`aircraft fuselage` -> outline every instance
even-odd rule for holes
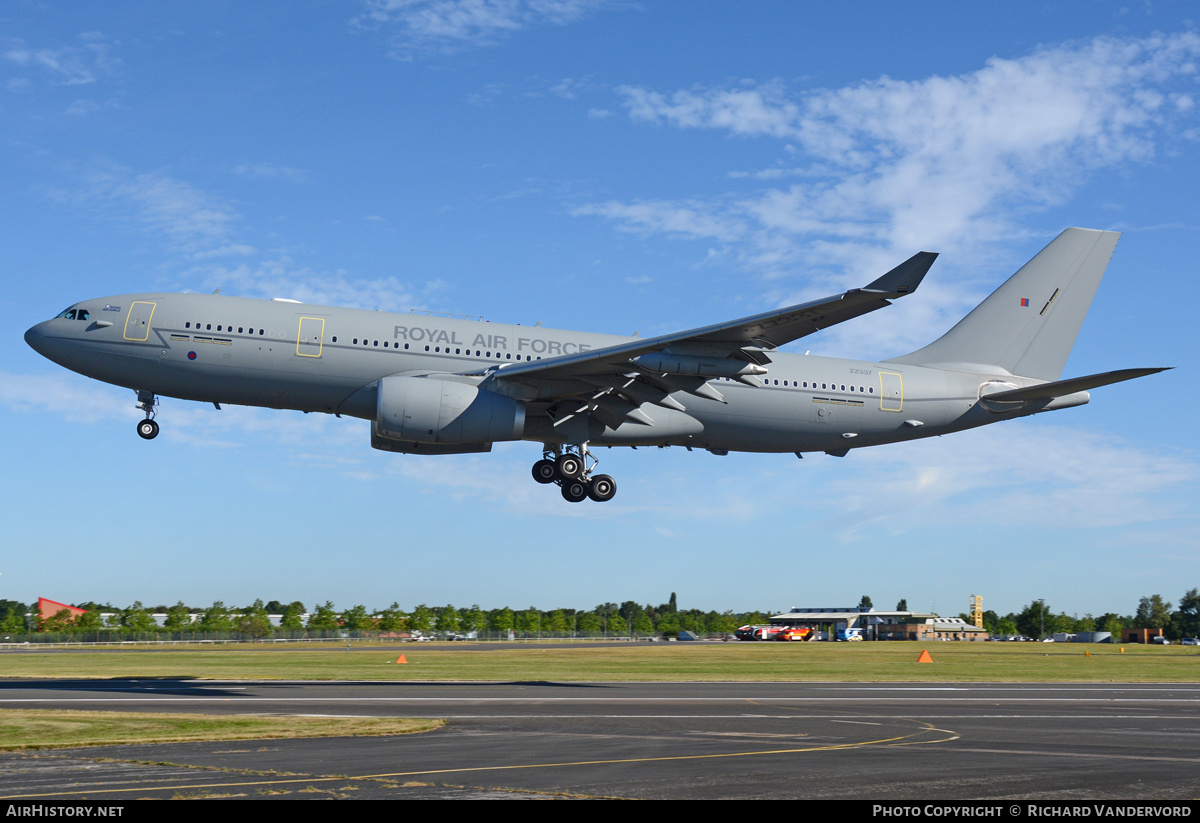
[[[513,387],[498,385],[494,375],[511,364],[575,354],[628,342],[636,338],[469,320],[330,307],[216,295],[152,293],[109,297],[77,303],[58,317],[33,326],[25,336],[32,347],[53,361],[87,376],[138,391],[189,400],[339,414],[374,420],[377,414],[376,382],[389,375],[446,375],[513,396]],[[586,430],[528,413],[519,438],[548,444],[582,442],[605,446],[682,445],[722,452],[831,452],[953,432],[1006,418],[1088,402],[1086,391],[1050,401],[1006,404],[1011,408],[990,408],[980,402],[981,387],[1017,388],[1041,382],[1008,375],[946,370],[889,362],[878,363],[775,352],[765,373],[747,384],[728,377],[708,380],[725,402],[681,392],[670,396],[682,408],[648,405],[651,424],[624,421],[614,428],[592,421]],[[547,387],[534,385],[514,396],[535,409]]]

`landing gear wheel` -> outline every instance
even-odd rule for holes
[[[137,432],[140,437],[147,440],[155,439],[159,432],[159,425],[153,420],[147,419],[138,423],[137,428]]]
[[[585,464],[583,459],[577,455],[569,453],[565,453],[558,456],[555,461],[556,470],[560,479],[567,480],[578,480],[584,471]]]
[[[573,480],[569,479],[563,481],[561,487],[561,493],[563,498],[569,502],[580,502],[588,497],[588,489],[587,484],[580,480]]]
[[[557,471],[554,461],[543,459],[536,462],[532,468],[532,473],[534,480],[541,484],[548,484],[553,482],[558,478]]]
[[[616,490],[616,484],[611,476],[601,474],[592,477],[587,488],[587,494],[593,500],[599,502],[606,502],[610,500],[615,496]]]

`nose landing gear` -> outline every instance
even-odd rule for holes
[[[600,502],[611,500],[616,494],[616,482],[611,476],[593,473],[598,462],[588,449],[586,443],[573,447],[569,445],[565,451],[561,447],[545,448],[542,459],[533,464],[532,471],[534,479],[541,484],[559,484],[563,498],[569,502],[579,502],[588,498]]]
[[[138,408],[145,412],[146,418],[137,424],[137,432],[140,437],[146,440],[154,439],[159,434],[159,426],[153,419],[156,413],[154,408],[158,405],[158,400],[154,393],[137,390]]]

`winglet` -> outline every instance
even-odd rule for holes
[[[921,251],[914,255],[862,289],[867,292],[875,292],[898,297],[915,291],[937,257],[937,253]]]

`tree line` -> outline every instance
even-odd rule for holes
[[[766,624],[771,613],[759,610],[744,612],[680,609],[673,591],[668,602],[655,606],[630,601],[600,604],[589,610],[569,608],[515,610],[507,606],[483,611],[477,604],[467,607],[418,605],[406,612],[398,603],[373,611],[360,604],[339,611],[329,600],[308,610],[301,601],[256,600],[247,607],[228,607],[220,600],[203,609],[181,603],[148,607],[137,601],[125,608],[94,602],[72,604],[86,613],[73,616],[67,609],[46,618],[33,614],[31,606],[14,600],[0,600],[0,635],[21,635],[32,631],[68,635],[128,636],[196,634],[229,635],[257,638],[345,632],[410,634],[437,636],[480,634],[561,637],[672,637],[685,630],[702,636],[728,635],[744,624]],[[1056,633],[1107,631],[1118,637],[1123,628],[1162,629],[1167,638],[1200,637],[1200,590],[1193,588],[1182,595],[1177,608],[1158,594],[1141,598],[1134,613],[1074,616],[1053,612],[1043,599],[1035,600],[1020,611],[1001,615],[990,609],[983,613],[984,627],[993,637],[1021,635],[1040,638]],[[872,609],[872,600],[864,594],[858,607]],[[907,611],[907,601],[901,598],[895,610]],[[281,615],[279,626],[273,625],[268,615]],[[161,627],[151,615],[166,614]]]
[[[8,600],[0,601],[0,634],[22,634],[32,631],[71,635],[233,634],[253,638],[346,632],[440,636],[481,634],[560,637],[577,636],[639,637],[676,636],[683,630],[706,636],[731,634],[742,624],[767,622],[768,612],[719,612],[677,608],[675,592],[667,603],[655,606],[630,601],[600,604],[589,610],[566,608],[542,610],[532,606],[519,610],[507,607],[485,610],[476,605],[468,607],[418,605],[406,612],[398,603],[373,611],[360,604],[339,611],[329,600],[308,610],[303,602],[257,601],[246,607],[228,607],[220,600],[203,609],[180,603],[147,607],[138,601],[123,609],[107,603],[86,602],[72,605],[87,612],[75,615],[66,609],[48,617],[27,616],[33,610],[25,604]],[[162,626],[158,625],[153,614],[166,614]],[[273,624],[268,615],[280,615],[279,626]]]
[[[1079,618],[1062,613],[1054,614],[1044,600],[1034,600],[1019,612],[1000,616],[995,611],[987,610],[983,613],[984,628],[993,636],[1010,636],[1019,635],[1041,638],[1057,633],[1108,632],[1118,638],[1124,628],[1147,629],[1162,629],[1165,637],[1175,640],[1185,637],[1200,637],[1200,591],[1192,587],[1181,598],[1177,609],[1159,593],[1141,598],[1134,613],[1122,615],[1110,612],[1095,616],[1089,613]]]

